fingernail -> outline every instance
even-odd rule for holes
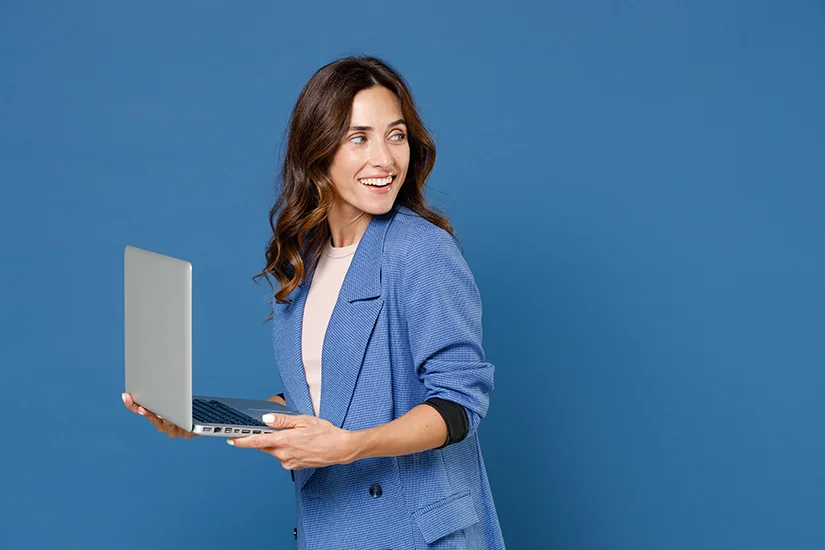
[[[126,395],[124,392],[122,395],[122,399],[125,404],[126,401]]]
[[[270,423],[274,421],[275,420],[275,416],[272,414],[264,414],[262,418],[263,422],[268,423]]]
[[[141,406],[138,410],[138,413],[143,416],[145,416],[145,408],[144,410]]]
[[[234,446],[234,443],[232,439],[227,439],[226,441],[228,445],[233,446]]]
[[[158,418],[162,420],[163,420],[163,417],[160,415],[156,415],[157,417]]]

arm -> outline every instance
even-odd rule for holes
[[[441,415],[433,407],[423,404],[417,406],[402,416],[390,422],[376,427],[350,433],[350,444],[352,448],[352,461],[359,460],[364,458],[401,456],[433,449],[443,445],[447,437],[447,427]]]
[[[487,395],[492,388],[493,366],[485,362],[481,344],[481,306],[479,293],[469,268],[451,236],[446,232],[427,227],[426,241],[413,240],[407,252],[402,285],[402,294],[408,339],[418,375],[428,390],[426,402],[415,407],[403,416],[383,425],[352,433],[355,460],[363,458],[397,456],[429,450],[462,440],[471,429],[475,429],[486,412],[488,403]]]
[[[488,395],[493,388],[494,366],[486,361],[482,345],[482,312],[480,294],[472,274],[458,247],[449,234],[428,226],[424,232],[427,238],[414,240],[407,254],[402,287],[407,334],[416,371],[427,391],[426,400],[430,402],[440,399],[447,404],[456,404],[463,408],[463,415],[458,424],[465,424],[463,436],[476,430],[489,405]]]

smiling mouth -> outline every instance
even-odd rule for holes
[[[385,187],[393,182],[395,176],[389,176],[385,178],[369,178],[359,179],[359,182],[365,185],[373,187]]]

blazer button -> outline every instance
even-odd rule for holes
[[[293,536],[296,541],[297,539],[297,528],[294,528],[293,531]]]
[[[380,498],[382,495],[382,489],[380,485],[378,484],[373,484],[369,489],[369,494],[374,498]]]

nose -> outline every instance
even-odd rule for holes
[[[394,164],[394,159],[392,155],[392,152],[387,144],[377,139],[371,151],[370,161],[373,166],[383,168],[389,170]]]

